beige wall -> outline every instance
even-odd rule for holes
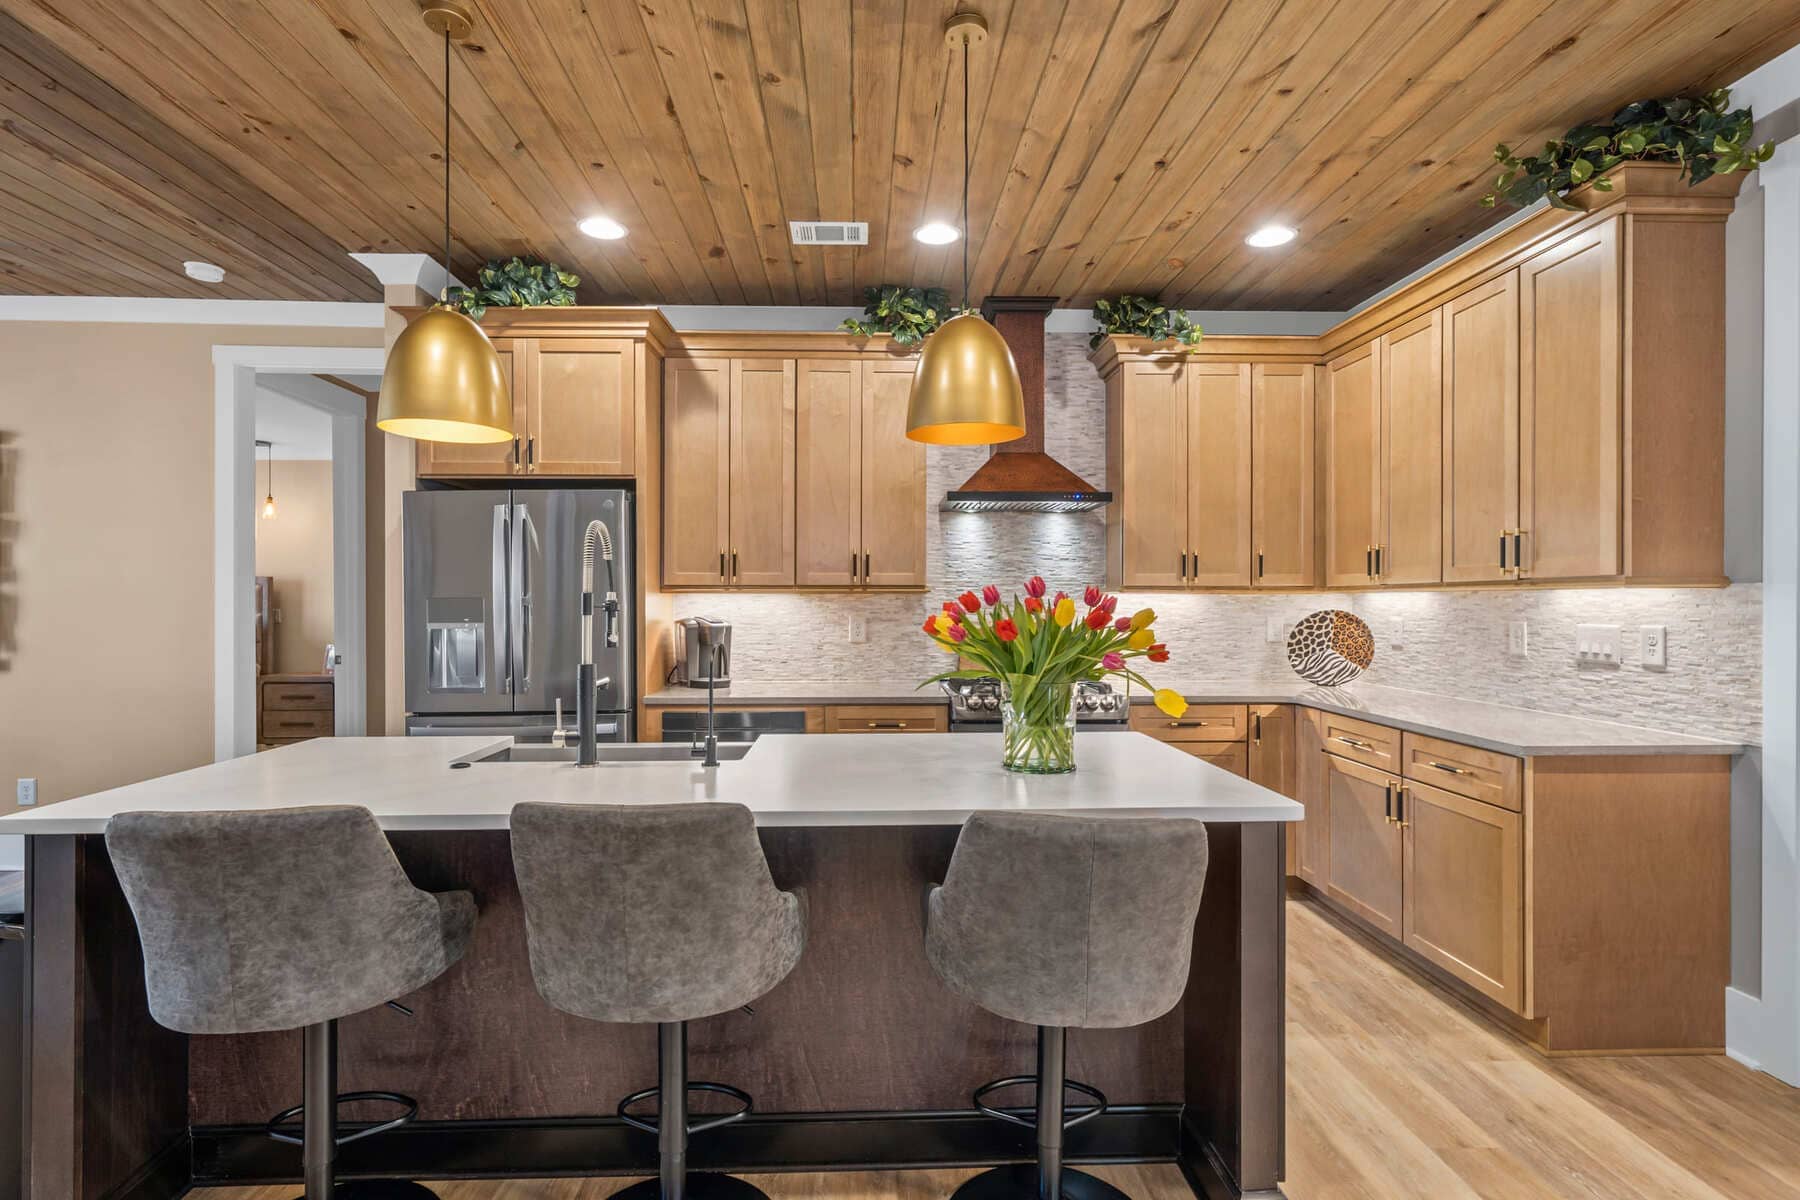
[[[381,330],[9,322],[0,325],[0,603],[0,812],[13,811],[15,777],[35,776],[41,804],[202,764],[212,756],[213,508],[213,345],[382,345]]]
[[[279,461],[274,464],[277,517],[256,521],[256,574],[270,576],[274,582],[274,605],[280,617],[274,628],[274,673],[315,673],[321,669],[325,645],[334,641],[332,485],[332,464],[328,461]],[[258,464],[258,497],[267,493],[266,464]]]

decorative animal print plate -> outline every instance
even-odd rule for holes
[[[1353,613],[1332,609],[1312,613],[1297,623],[1287,643],[1288,659],[1295,672],[1312,684],[1328,687],[1338,686],[1354,680],[1371,664],[1374,654],[1374,641],[1368,625]]]

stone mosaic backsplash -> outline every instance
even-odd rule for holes
[[[1175,655],[1155,676],[1176,686],[1292,679],[1281,640],[1269,642],[1269,631],[1322,607],[1347,607],[1367,620],[1376,638],[1376,660],[1363,678],[1370,683],[1761,743],[1761,588],[1753,583],[1720,589],[1538,589],[1285,595],[1125,595],[1121,608],[1156,607],[1159,634]],[[1104,575],[1104,514],[939,513],[936,502],[986,459],[986,447],[928,449],[928,570],[933,590],[926,595],[686,594],[676,597],[676,615],[705,614],[734,624],[734,676],[762,680],[883,680],[921,678],[944,668],[945,657],[917,628],[947,597],[992,581],[1010,593],[1033,571],[1071,593]],[[1046,449],[1095,486],[1105,484],[1104,389],[1086,357],[1084,334],[1049,334],[1047,338]],[[1619,624],[1624,662],[1616,667],[1577,665],[1574,648],[1576,623]],[[1667,626],[1667,669],[1648,671],[1638,663],[1637,628],[1645,623]],[[1528,656],[1517,660],[1506,655],[1507,624],[1527,622]],[[847,642],[848,617],[867,617],[868,642]]]

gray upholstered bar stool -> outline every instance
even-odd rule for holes
[[[1065,1129],[1105,1112],[1106,1098],[1093,1087],[1065,1079],[1066,1028],[1114,1028],[1144,1024],[1178,1004],[1187,983],[1192,940],[1207,862],[1207,838],[1199,820],[1095,818],[1000,812],[975,814],[964,824],[943,884],[928,892],[926,946],[929,961],[949,989],[997,1015],[1038,1026],[1037,1073],[994,1081],[976,1090],[975,1105],[990,1116],[1036,1129],[1037,1163],[996,1168],[968,1180],[955,1194],[956,1200],[993,1200],[1032,1197],[1047,1200],[1126,1200],[1114,1186],[1062,1165]],[[995,1089],[1035,1082],[1035,1121],[992,1107],[985,1100]],[[1064,1107],[1065,1087],[1094,1101],[1070,1117]]]
[[[623,1121],[659,1136],[659,1178],[620,1191],[614,1200],[767,1200],[761,1189],[730,1175],[686,1172],[688,1136],[748,1116],[752,1099],[736,1087],[687,1079],[686,1022],[743,1007],[776,986],[798,963],[806,937],[803,896],[775,887],[748,808],[716,803],[614,806],[525,803],[512,809],[511,831],[515,873],[524,902],[531,967],[537,988],[547,1002],[565,1012],[597,1021],[658,1024],[659,1086],[627,1096],[617,1107]],[[688,1094],[693,1089],[728,1095],[742,1106],[728,1115],[689,1123]],[[633,1115],[630,1107],[653,1096],[659,1097],[655,1122]]]
[[[405,1124],[417,1111],[410,1098],[389,1092],[336,1093],[336,1023],[339,1018],[387,1003],[434,980],[463,955],[475,924],[475,906],[469,892],[429,893],[413,887],[370,811],[362,807],[321,806],[257,811],[201,813],[145,812],[119,814],[107,825],[106,845],[141,934],[150,1014],[163,1026],[188,1034],[236,1034],[304,1029],[303,1105],[270,1121],[270,1134],[291,1142],[278,1128],[300,1115],[306,1200],[434,1196],[427,1188],[407,1181],[371,1180],[335,1184],[334,1165],[338,1145]],[[400,1103],[403,1115],[339,1139],[336,1106],[355,1099]]]

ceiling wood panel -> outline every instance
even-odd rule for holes
[[[1478,207],[1496,140],[1525,146],[1630,99],[1726,83],[1800,40],[1795,0],[1004,0],[479,0],[476,32],[454,51],[454,268],[466,277],[487,256],[538,252],[582,274],[585,301],[853,305],[873,283],[940,285],[959,295],[964,246],[924,247],[910,236],[926,220],[957,221],[961,199],[962,65],[941,34],[947,14],[977,6],[991,31],[970,62],[972,299],[992,293],[1055,295],[1071,306],[1127,290],[1198,308],[1344,308],[1482,230],[1501,215]],[[0,14],[0,290],[28,293],[374,299],[380,290],[348,252],[441,251],[442,44],[419,21],[415,0],[11,0]],[[789,219],[858,219],[871,223],[867,248],[792,247]],[[1242,236],[1271,219],[1296,226],[1302,238],[1274,252],[1245,248]],[[573,226],[601,212],[631,229],[622,242],[592,241]],[[184,257],[225,265],[225,284],[200,285],[180,273]]]

